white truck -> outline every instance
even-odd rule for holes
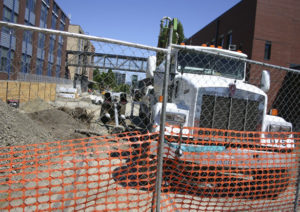
[[[241,131],[248,132],[283,132],[284,136],[275,138],[268,133],[260,133],[252,147],[240,148],[236,146],[224,145],[225,146],[206,144],[191,144],[183,140],[179,142],[175,139],[166,142],[169,151],[176,154],[168,154],[165,149],[165,164],[178,164],[178,160],[191,165],[181,166],[181,169],[174,167],[172,172],[165,173],[170,175],[164,179],[172,179],[173,188],[178,188],[179,179],[184,179],[186,188],[182,192],[189,190],[198,193],[220,194],[227,195],[229,189],[224,189],[224,192],[215,189],[224,187],[224,182],[213,183],[199,177],[202,172],[191,174],[192,167],[199,166],[201,171],[203,167],[218,167],[220,176],[224,179],[238,179],[241,186],[239,192],[246,198],[274,198],[280,193],[284,191],[288,184],[288,170],[294,154],[290,154],[295,146],[292,136],[287,133],[292,131],[292,124],[279,117],[267,114],[268,91],[270,87],[270,74],[266,71],[262,72],[260,88],[245,82],[246,70],[246,62],[242,60],[248,57],[243,53],[223,49],[201,46],[185,46],[172,51],[169,84],[169,96],[166,108],[166,135],[179,135],[179,131],[188,140],[198,133],[194,128]],[[150,127],[152,132],[159,131],[162,104],[161,99],[165,66],[163,62],[157,69],[155,65],[156,58],[152,56],[148,60],[147,77],[151,79],[154,83],[144,88],[142,101],[140,109],[140,115],[145,121],[146,125]],[[249,192],[245,188],[250,184],[255,186],[266,183],[272,185],[265,188],[263,194],[259,191]],[[263,182],[264,177],[259,173],[264,173],[267,178],[273,173],[278,173],[272,177],[279,179],[277,184],[268,180]],[[215,139],[210,136],[210,142]],[[179,126],[183,127],[181,132]],[[246,142],[252,141],[249,138]],[[233,183],[234,187],[238,184]]]

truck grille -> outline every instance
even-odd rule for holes
[[[255,131],[259,130],[262,122],[263,110],[259,110],[259,101],[258,101],[220,96],[206,95],[202,95],[202,102],[200,120],[200,127],[206,128],[225,129],[241,131]]]

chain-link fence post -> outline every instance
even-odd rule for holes
[[[171,23],[169,35],[169,42],[167,55],[165,73],[164,77],[163,90],[163,99],[161,112],[160,123],[160,132],[158,148],[157,159],[157,172],[155,190],[155,198],[156,212],[160,212],[161,193],[161,189],[163,170],[163,158],[164,138],[165,124],[166,116],[165,118],[166,111],[166,107],[168,96],[168,85],[170,68],[171,58],[171,51],[173,28],[173,24]]]

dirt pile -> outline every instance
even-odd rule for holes
[[[94,131],[100,134],[107,134],[108,132],[107,128],[101,126],[93,121],[94,113],[89,112],[84,108],[77,108],[73,109],[67,108],[60,108],[58,109],[39,99],[22,104],[19,109],[12,108],[0,100],[0,146],[22,145],[52,141],[73,139],[87,137],[85,134],[74,132],[77,130],[83,130]]]
[[[41,99],[38,98],[21,104],[19,109],[23,112],[27,113],[31,113],[46,110],[53,109],[53,106],[50,105]]]
[[[58,109],[68,114],[74,118],[75,119],[85,123],[91,123],[94,117],[94,113],[92,112],[88,113],[88,111],[84,108],[77,107],[74,109],[69,108],[65,107],[60,107]]]
[[[75,119],[70,115],[67,113],[57,109],[52,109],[48,110],[40,111],[28,114],[29,117],[42,127],[48,130],[49,130],[50,135],[56,140],[62,140],[80,138],[84,137],[83,135],[76,133],[75,134],[75,129],[87,129],[87,125]]]
[[[33,143],[37,143],[54,140],[54,138],[48,130],[38,124],[25,114],[21,113],[16,109],[9,106],[5,103],[0,100],[0,146],[22,145],[27,144]]]

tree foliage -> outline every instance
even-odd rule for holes
[[[98,82],[98,87],[100,90],[109,89],[114,89],[112,88],[116,87],[116,81],[115,76],[111,69],[108,70],[108,72],[101,72],[97,69],[95,69],[93,73],[93,80],[97,82]]]
[[[95,89],[99,89],[101,91],[106,90],[110,90],[116,92],[124,92],[129,93],[130,89],[130,86],[126,84],[119,84],[118,86],[115,75],[111,69],[110,69],[106,72],[100,72],[99,69],[95,69],[93,72],[93,80],[97,82],[99,82],[98,83],[95,88]]]
[[[157,47],[163,48],[167,48],[169,41],[169,36],[170,30],[169,23],[166,23],[166,24],[164,27],[162,23],[160,27],[160,33],[158,39],[158,43]],[[177,30],[173,30],[172,41],[173,44],[178,44],[182,43],[185,39],[183,26],[182,24],[178,19]],[[162,62],[164,58],[162,53],[157,53],[157,65],[158,65]]]

